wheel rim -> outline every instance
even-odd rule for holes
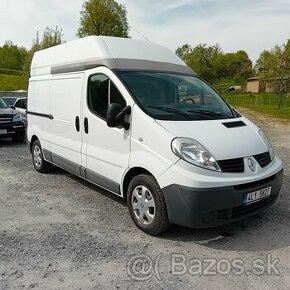
[[[131,203],[132,201],[132,208],[135,216],[139,224],[144,225],[151,225],[154,220],[156,211],[155,202],[152,194],[149,190],[149,189],[144,186],[141,186],[141,185],[136,187],[133,191],[132,198]]]
[[[34,145],[33,157],[35,166],[38,168],[41,167],[42,161],[42,155],[40,147],[37,144],[35,147]]]

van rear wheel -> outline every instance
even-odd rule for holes
[[[52,164],[51,164],[45,160],[43,156],[41,144],[40,144],[39,140],[37,140],[33,143],[32,148],[32,158],[34,167],[38,172],[42,173],[46,173],[50,172],[52,168]]]
[[[130,214],[135,224],[143,231],[148,234],[153,235],[157,235],[167,230],[171,226],[168,216],[166,204],[164,196],[162,191],[154,177],[146,174],[142,174],[137,176],[133,178],[128,187],[127,202]]]

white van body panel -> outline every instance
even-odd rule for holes
[[[77,116],[80,116],[81,108],[83,77],[83,73],[79,74],[75,74],[58,76],[51,76],[50,101],[50,114],[53,115],[53,120],[50,121],[51,139],[51,151],[60,156],[77,164],[81,164],[81,156],[82,138],[80,133],[76,131],[75,124],[75,120]]]
[[[146,61],[178,65],[187,68],[184,62],[168,49],[155,44],[139,40],[119,38],[103,36],[90,36],[83,38],[46,49],[35,53],[32,61],[31,70],[31,76],[42,75],[50,75],[53,69],[65,69],[69,72],[77,70],[82,71],[87,70],[87,66],[92,68],[98,66],[103,63],[111,63],[115,68],[119,68],[121,60],[130,60],[126,63],[134,67],[134,60],[138,60],[139,62]]]
[[[28,94],[31,98],[29,104],[26,105],[29,106],[29,110],[43,114],[48,114],[50,105],[49,102],[50,87],[51,83],[47,77],[40,76],[38,77],[30,78],[30,81],[28,90]],[[40,118],[37,116],[31,115],[27,115],[27,120],[29,121],[29,125],[27,129],[27,136],[28,140],[31,140],[32,136],[37,136],[39,140],[41,140],[43,146],[49,150],[51,150],[51,141],[50,124],[50,120],[46,118]]]
[[[81,62],[93,60],[97,58],[106,58],[110,57],[110,53],[104,42],[101,38],[92,36],[84,39],[80,39],[49,48],[35,53],[31,66],[31,76],[38,75],[49,75],[51,72],[51,68],[55,65],[69,65]]]
[[[169,49],[147,41],[137,40],[132,39],[130,46],[128,48],[128,39],[123,38],[109,37],[102,37],[102,39],[106,45],[110,48],[111,56],[116,59],[144,60],[151,61],[160,62],[171,63],[179,65],[184,65],[184,62],[175,55]],[[160,54],[162,48],[162,55]]]
[[[139,167],[144,168],[157,178],[166,170],[175,163],[180,159],[175,155],[173,153],[170,145],[174,136],[159,125],[154,119],[150,118],[135,104],[132,116],[132,128],[131,147],[130,168]]]

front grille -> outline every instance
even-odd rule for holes
[[[254,188],[260,186],[262,186],[275,179],[276,175],[273,175],[269,177],[264,179],[248,183],[242,184],[237,185],[233,186],[235,190],[242,190]]]
[[[217,161],[222,171],[222,172],[235,173],[240,173],[244,172],[244,162],[243,158],[235,158],[237,159],[232,159]]]
[[[243,173],[244,171],[244,162],[243,158],[237,158],[235,159],[230,159],[217,161],[219,166],[220,166],[222,172],[231,173]],[[269,151],[264,153],[256,155],[253,156],[262,168],[266,167],[267,165],[271,163],[271,159]]]
[[[222,220],[233,219],[245,216],[251,214],[256,211],[268,206],[276,200],[277,196],[273,196],[250,205],[245,205],[227,209],[218,210],[217,213],[217,219]]]
[[[254,156],[254,157],[259,164],[262,168],[267,166],[267,165],[271,163],[271,159],[270,154],[269,152],[266,152],[261,154],[255,155]]]
[[[7,124],[11,122],[11,118],[6,118],[0,117],[0,124]]]
[[[217,213],[217,219],[223,220],[228,219],[229,213],[228,214],[228,209],[224,209],[222,210],[218,210]]]
[[[268,198],[255,203],[250,205],[246,205],[233,208],[232,213],[232,218],[237,218],[246,215],[250,214],[255,211],[261,209],[265,207],[271,203],[276,199],[276,195],[275,197],[268,197]]]

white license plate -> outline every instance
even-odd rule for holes
[[[3,134],[7,134],[7,130],[5,129],[6,130],[2,129],[4,130],[0,130],[0,135]]]
[[[257,202],[262,199],[269,197],[271,193],[271,187],[269,187],[253,192],[249,193],[244,195],[244,205],[246,205]]]

